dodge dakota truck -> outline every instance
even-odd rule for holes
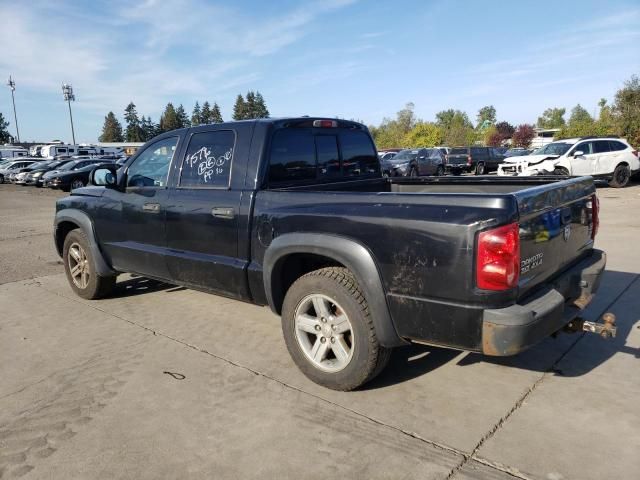
[[[598,288],[606,254],[593,248],[598,226],[598,203],[592,178],[523,177],[383,177],[374,143],[365,125],[349,121],[303,117],[222,123],[172,131],[150,140],[122,166],[101,166],[92,172],[89,185],[56,202],[54,238],[72,290],[87,300],[110,295],[118,274],[128,272],[269,307],[281,318],[283,336],[293,361],[311,380],[332,389],[351,390],[372,379],[386,366],[392,348],[414,342],[499,356],[514,355],[575,322]]]

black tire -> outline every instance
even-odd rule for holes
[[[569,172],[566,168],[562,167],[556,167],[553,172],[554,175],[565,176],[569,176]]]
[[[71,190],[84,187],[85,185],[84,181],[80,179],[76,179],[71,182],[70,189]]]
[[[82,230],[78,229],[73,229],[65,238],[63,249],[63,261],[67,278],[72,290],[80,297],[91,300],[105,297],[110,294],[114,287],[117,276],[100,276],[96,273],[95,262],[90,249],[88,239]],[[88,270],[88,280],[84,289],[74,281],[71,270],[71,263],[76,262],[75,258],[71,260],[69,251],[72,246],[79,246],[86,259],[86,267]]]
[[[294,362],[307,377],[316,383],[331,389],[342,391],[350,391],[371,380],[384,369],[390,358],[391,350],[380,345],[377,339],[373,322],[369,312],[367,302],[353,274],[344,267],[330,267],[311,272],[297,279],[288,290],[284,300],[282,312],[282,326],[285,343]],[[315,366],[303,351],[296,335],[295,315],[299,305],[312,294],[324,295],[340,305],[347,316],[351,325],[352,334],[352,356],[344,368],[336,372],[326,372]]]
[[[485,171],[485,167],[484,163],[478,163],[476,166],[475,171],[475,175],[484,175]]]
[[[611,179],[609,182],[609,186],[615,188],[621,188],[625,187],[628,183],[631,176],[631,172],[629,166],[620,164],[616,167],[614,171]]]
[[[2,184],[6,181],[5,180],[3,175],[0,175],[0,184]]]
[[[441,165],[440,164],[437,168],[435,175],[438,176],[444,176],[445,172],[444,171],[444,167]]]

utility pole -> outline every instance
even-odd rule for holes
[[[17,142],[20,143],[19,131],[15,104],[15,99],[14,95],[15,89],[15,82],[10,75],[7,85],[11,89],[13,106],[15,125],[16,126]]]
[[[70,103],[71,101],[75,101],[75,94],[74,96],[72,85],[63,83],[62,88],[64,99],[68,104],[70,119],[72,134],[73,143],[75,146],[75,136],[73,122],[72,113]]]

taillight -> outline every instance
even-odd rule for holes
[[[596,235],[598,231],[599,225],[599,201],[598,196],[594,194],[591,198],[591,200],[587,202],[587,208],[591,209],[592,231],[591,238],[595,240]]]
[[[472,157],[473,156],[469,155],[468,154],[467,165],[471,165],[472,163]]]
[[[639,152],[636,150],[632,150],[632,154],[636,155],[635,156],[640,158]]]
[[[313,123],[313,127],[324,128],[337,128],[338,124],[338,122],[334,120],[314,120]]]
[[[519,226],[516,222],[508,225],[482,232],[478,236],[476,267],[476,279],[477,287],[485,290],[502,291],[516,287],[518,283],[520,270],[520,251]]]

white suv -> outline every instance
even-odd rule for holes
[[[640,161],[638,157],[638,151],[634,150],[625,140],[615,137],[580,137],[582,138],[565,139],[548,144],[528,155],[507,158],[498,168],[498,175],[510,175],[527,176],[553,174],[578,176],[587,175],[607,180],[610,186],[619,188],[627,185],[630,177],[640,169]]]

